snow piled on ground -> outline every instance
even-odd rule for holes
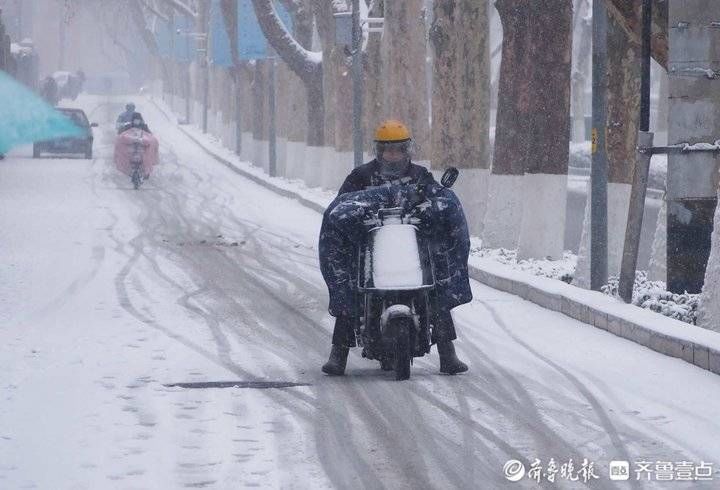
[[[700,295],[687,293],[679,294],[668,291],[665,281],[650,281],[647,276],[647,271],[637,271],[633,292],[632,304],[693,325],[697,324]],[[565,251],[563,258],[559,260],[537,259],[517,260],[517,250],[482,248],[482,241],[474,236],[471,240],[471,256],[492,259],[515,270],[519,270],[533,275],[555,279],[571,284],[574,277],[577,261],[577,255],[569,251]],[[601,288],[603,292],[611,296],[618,297],[619,277],[611,276],[607,284]]]
[[[577,255],[569,251],[565,251],[562,259],[558,260],[542,259],[522,259],[518,261],[517,256],[517,250],[511,250],[503,248],[495,249],[482,248],[480,238],[473,237],[471,240],[471,248],[470,252],[472,256],[484,258],[489,258],[518,270],[528,272],[536,276],[539,276],[562,280],[564,282],[569,283],[572,281],[577,262]]]

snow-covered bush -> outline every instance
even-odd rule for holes
[[[681,321],[695,325],[697,320],[699,301],[700,295],[687,293],[678,294],[667,291],[664,281],[650,281],[647,277],[647,271],[637,271],[633,291],[632,304],[642,307]],[[601,287],[604,293],[613,296],[618,296],[619,279],[616,275],[609,279],[607,286]]]
[[[537,276],[541,276],[561,280],[568,283],[572,281],[577,260],[577,256],[571,252],[565,251],[561,260],[536,259],[529,259],[517,260],[517,250],[510,250],[502,248],[498,249],[484,249],[479,246],[473,246],[471,249],[471,255],[479,257],[490,258],[498,262],[511,266],[513,269],[525,271]]]
[[[690,324],[696,325],[700,298],[700,294],[678,294],[667,291],[665,282],[648,280],[647,271],[637,271],[633,291],[632,304]],[[472,244],[470,252],[472,256],[477,257],[488,258],[509,266],[514,269],[525,271],[537,276],[541,276],[561,280],[567,283],[572,283],[577,263],[577,256],[571,252],[566,251],[562,260],[547,260],[531,259],[517,261],[517,250],[482,248],[480,240],[471,239]],[[613,296],[618,296],[619,277],[611,276],[607,284],[601,288],[604,293]]]

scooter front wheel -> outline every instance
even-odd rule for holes
[[[395,347],[394,351],[395,359],[395,370],[396,380],[406,380],[410,378],[410,372],[412,357],[412,347],[413,343],[411,337],[413,331],[412,318],[400,317],[391,320],[394,324],[390,326],[395,334]]]
[[[135,190],[139,189],[141,181],[141,179],[139,171],[135,170],[132,174],[131,179],[133,186]]]

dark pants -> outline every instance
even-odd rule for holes
[[[440,308],[433,323],[431,339],[432,343],[436,343],[455,340],[457,337],[452,317],[449,310]],[[332,340],[333,345],[345,347],[354,347],[357,345],[351,317],[343,316],[336,317]]]

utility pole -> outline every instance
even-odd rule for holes
[[[176,30],[174,9],[169,12],[170,20],[169,18],[170,28],[170,52],[168,57],[172,72],[168,81],[170,86],[170,92],[171,96],[170,105],[174,111],[174,106],[176,87],[175,76],[177,63],[176,62],[175,34]]]
[[[668,145],[689,144],[691,148],[700,148],[720,140],[720,41],[720,3],[716,0],[669,0],[669,115]],[[710,250],[714,213],[717,203],[719,155],[717,151],[671,152],[668,157],[667,198],[667,262],[668,290],[677,293],[688,292],[697,294],[701,291]]]
[[[268,172],[269,176],[274,177],[277,175],[276,136],[276,59],[274,49],[272,55],[268,59],[269,64],[268,83],[268,102],[269,124],[268,149],[269,153]]]
[[[360,167],[363,163],[363,132],[362,121],[363,89],[362,52],[362,35],[360,13],[359,0],[353,0],[352,7],[352,65],[353,87],[353,135],[354,157],[354,167]]]
[[[236,76],[235,77],[234,87],[235,93],[235,120],[236,122],[235,127],[236,153],[238,156],[242,154],[242,110],[241,106],[242,96],[241,75],[240,70],[237,66],[234,68]]]
[[[191,69],[190,44],[189,38],[186,38],[185,41],[186,53],[186,57],[185,61],[186,65],[185,76],[185,111],[186,115],[185,120],[185,124],[190,124],[191,104],[191,94],[192,90],[191,75],[190,71]]]
[[[18,33],[17,41],[22,42],[24,38],[23,11],[23,2],[19,0],[16,0],[17,8],[17,21],[18,25],[17,30],[18,28],[17,35]]]
[[[592,85],[592,156],[591,179],[591,235],[590,242],[591,290],[598,290],[607,283],[608,268],[607,235],[607,203],[608,169],[606,148],[607,120],[607,92],[608,88],[607,67],[607,14],[604,1],[593,1],[593,50]]]
[[[202,46],[201,50],[201,68],[203,72],[203,106],[202,127],[203,133],[207,133],[208,108],[209,94],[209,49],[210,45],[209,40],[209,12],[210,2],[202,2],[202,7],[200,11],[201,32],[202,34],[199,38]]]
[[[60,8],[61,11],[59,29],[59,46],[58,69],[63,70],[65,66],[66,35],[66,24],[68,20],[67,11],[67,5],[63,3],[63,4]]]
[[[360,167],[363,163],[363,144],[364,140],[363,129],[363,90],[364,92],[362,61],[362,39],[363,33],[362,26],[364,22],[367,26],[368,37],[372,32],[382,32],[383,18],[370,18],[362,19],[360,13],[360,0],[352,0],[352,12],[342,12],[334,14],[335,22],[335,41],[338,46],[342,46],[347,54],[352,55],[352,80],[353,94],[352,99],[353,121],[353,133],[354,167]]]
[[[637,143],[638,147],[638,156],[634,171],[623,252],[619,285],[619,295],[627,303],[631,303],[634,285],[647,186],[648,175],[653,144],[653,133],[649,132],[650,108],[650,76],[652,5],[652,0],[643,0],[642,9],[642,51],[640,121]]]

